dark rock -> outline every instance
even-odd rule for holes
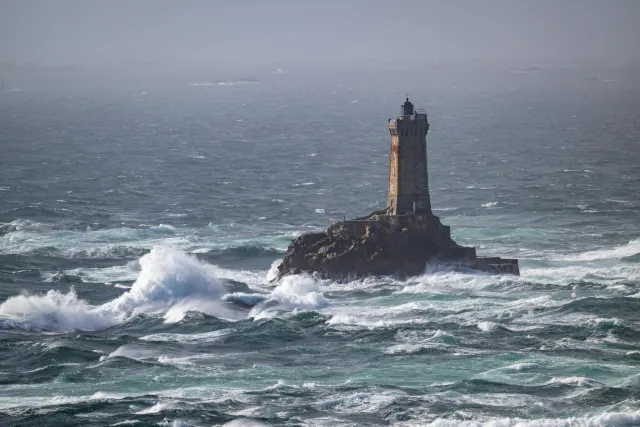
[[[438,263],[490,272],[519,274],[517,261],[497,258],[476,258],[475,248],[459,246],[451,237],[449,227],[442,225],[438,217],[431,215],[387,215],[375,213],[365,218],[334,223],[324,232],[309,233],[298,237],[292,241],[285,254],[282,263],[278,266],[279,274],[276,280],[287,274],[314,273],[325,279],[344,280],[373,275],[394,275],[402,277],[417,275],[424,273],[428,263]]]

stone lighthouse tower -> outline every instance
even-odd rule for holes
[[[389,119],[387,125],[391,140],[387,209],[377,210],[366,216],[332,223],[326,230],[299,236],[290,244],[278,269],[277,280],[287,274],[313,273],[325,278],[350,281],[355,277],[397,275],[402,277],[423,275],[428,265],[444,265],[451,269],[476,270],[492,273],[519,275],[518,260],[495,257],[477,257],[476,248],[461,246],[452,239],[450,227],[442,224],[439,218],[432,214],[428,184],[426,138],[429,128],[426,112],[422,110],[415,110],[408,96],[397,119]]]
[[[405,103],[401,107],[401,114],[395,119],[389,119],[387,125],[391,138],[389,178],[389,186],[387,202],[387,214],[391,215],[432,214],[428,184],[426,141],[426,137],[429,127],[426,113],[422,110],[415,110],[413,105],[407,96]]]

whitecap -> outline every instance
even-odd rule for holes
[[[549,384],[574,384],[579,386],[583,386],[600,387],[605,386],[605,384],[587,377],[575,376],[569,377],[554,377],[546,383]]]
[[[281,264],[282,260],[278,259],[278,260],[273,261],[267,273],[267,274],[266,278],[268,282],[272,282],[274,280],[278,277],[280,273],[277,267]]]
[[[0,325],[5,328],[17,328],[40,331],[44,330],[48,331],[99,330],[108,328],[123,321],[125,317],[122,313],[112,313],[101,310],[78,298],[73,287],[68,293],[62,293],[56,290],[51,290],[43,295],[31,295],[27,294],[11,297],[0,305]]]
[[[228,422],[222,425],[222,427],[267,427],[267,425],[261,422],[254,420],[246,418],[238,418],[240,419],[235,419]]]
[[[353,413],[374,413],[393,402],[396,398],[400,396],[398,393],[390,392],[379,393],[375,394],[371,393],[358,392],[356,393],[347,393],[335,395],[315,404],[322,410],[329,410],[338,412]]]
[[[188,311],[198,311],[230,320],[242,319],[245,315],[233,309],[221,299],[225,292],[225,287],[218,277],[216,267],[205,263],[186,253],[167,247],[155,247],[148,253],[139,259],[140,273],[130,289],[115,299],[99,306],[94,306],[83,300],[79,299],[72,288],[67,294],[52,290],[43,295],[22,295],[11,297],[0,305],[0,323],[3,327],[64,332],[78,330],[89,331],[102,330],[121,323],[137,313],[156,312],[164,313],[166,322],[176,322],[181,320]]]
[[[467,421],[440,418],[426,422],[420,422],[415,425],[435,427],[630,427],[640,425],[640,411],[619,412],[605,412],[577,417],[528,419],[518,418],[493,418],[481,420]]]
[[[90,400],[119,400],[124,399],[131,396],[129,394],[121,393],[110,393],[106,392],[98,391],[89,397]]]
[[[164,411],[169,409],[173,409],[176,408],[176,404],[169,402],[159,402],[154,405],[148,408],[136,412],[137,415],[154,414],[156,414]]]
[[[327,324],[337,326],[341,325],[348,326],[355,326],[370,329],[379,329],[390,328],[407,325],[416,325],[429,323],[430,320],[423,318],[393,319],[378,319],[369,317],[365,315],[349,314],[334,314],[327,322]]]
[[[509,330],[505,325],[498,323],[488,321],[485,321],[478,323],[477,327],[484,332],[494,332],[500,330]]]
[[[222,299],[228,302],[238,302],[245,305],[249,306],[253,306],[257,304],[266,300],[268,296],[261,294],[252,293],[252,294],[240,292],[237,292],[224,295]]]
[[[536,363],[532,362],[520,362],[522,363],[518,363],[511,365],[507,366],[503,368],[502,369],[514,371],[521,371],[533,369],[538,368],[540,365]]]
[[[281,311],[306,310],[315,310],[327,307],[329,302],[322,292],[319,291],[319,287],[322,282],[309,276],[303,275],[295,275],[291,276],[285,276],[278,285],[269,295],[265,301],[255,306],[248,316],[257,319],[274,316]]]
[[[185,334],[171,333],[162,333],[152,334],[138,338],[143,341],[162,342],[177,342],[185,344],[192,344],[206,342],[214,342],[235,331],[236,330],[228,328],[215,331],[200,333]]]
[[[152,226],[148,228],[149,231],[163,233],[173,233],[177,230],[173,226],[165,224],[160,224],[156,226]]]
[[[590,251],[583,252],[575,255],[571,255],[564,257],[565,260],[588,261],[607,259],[619,259],[635,255],[640,253],[640,238],[638,238],[628,242],[627,244],[613,248],[606,248]]]

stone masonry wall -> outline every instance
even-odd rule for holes
[[[390,121],[388,126],[391,137],[390,164],[389,173],[389,192],[387,205],[390,214],[400,214],[413,213],[415,201],[415,213],[431,213],[428,185],[426,141],[426,136],[429,126],[425,115],[402,116],[399,120]]]

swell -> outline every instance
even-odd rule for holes
[[[607,297],[586,297],[571,301],[559,308],[558,313],[567,313],[582,312],[605,317],[609,317],[613,315],[618,318],[622,318],[626,317],[631,318],[635,316],[640,310],[640,298],[634,298],[622,296]]]
[[[179,228],[166,224],[111,227],[99,224],[57,223],[42,223],[27,219],[18,219],[11,222],[0,225],[0,254],[73,259],[102,260],[129,260],[138,258],[149,252],[153,246],[160,244],[170,245],[195,252],[208,259],[215,261],[219,259],[240,261],[246,261],[258,257],[279,257],[284,251],[281,241],[288,241],[289,234],[279,235],[255,240],[239,239],[229,236],[223,241],[209,225],[203,229]]]

